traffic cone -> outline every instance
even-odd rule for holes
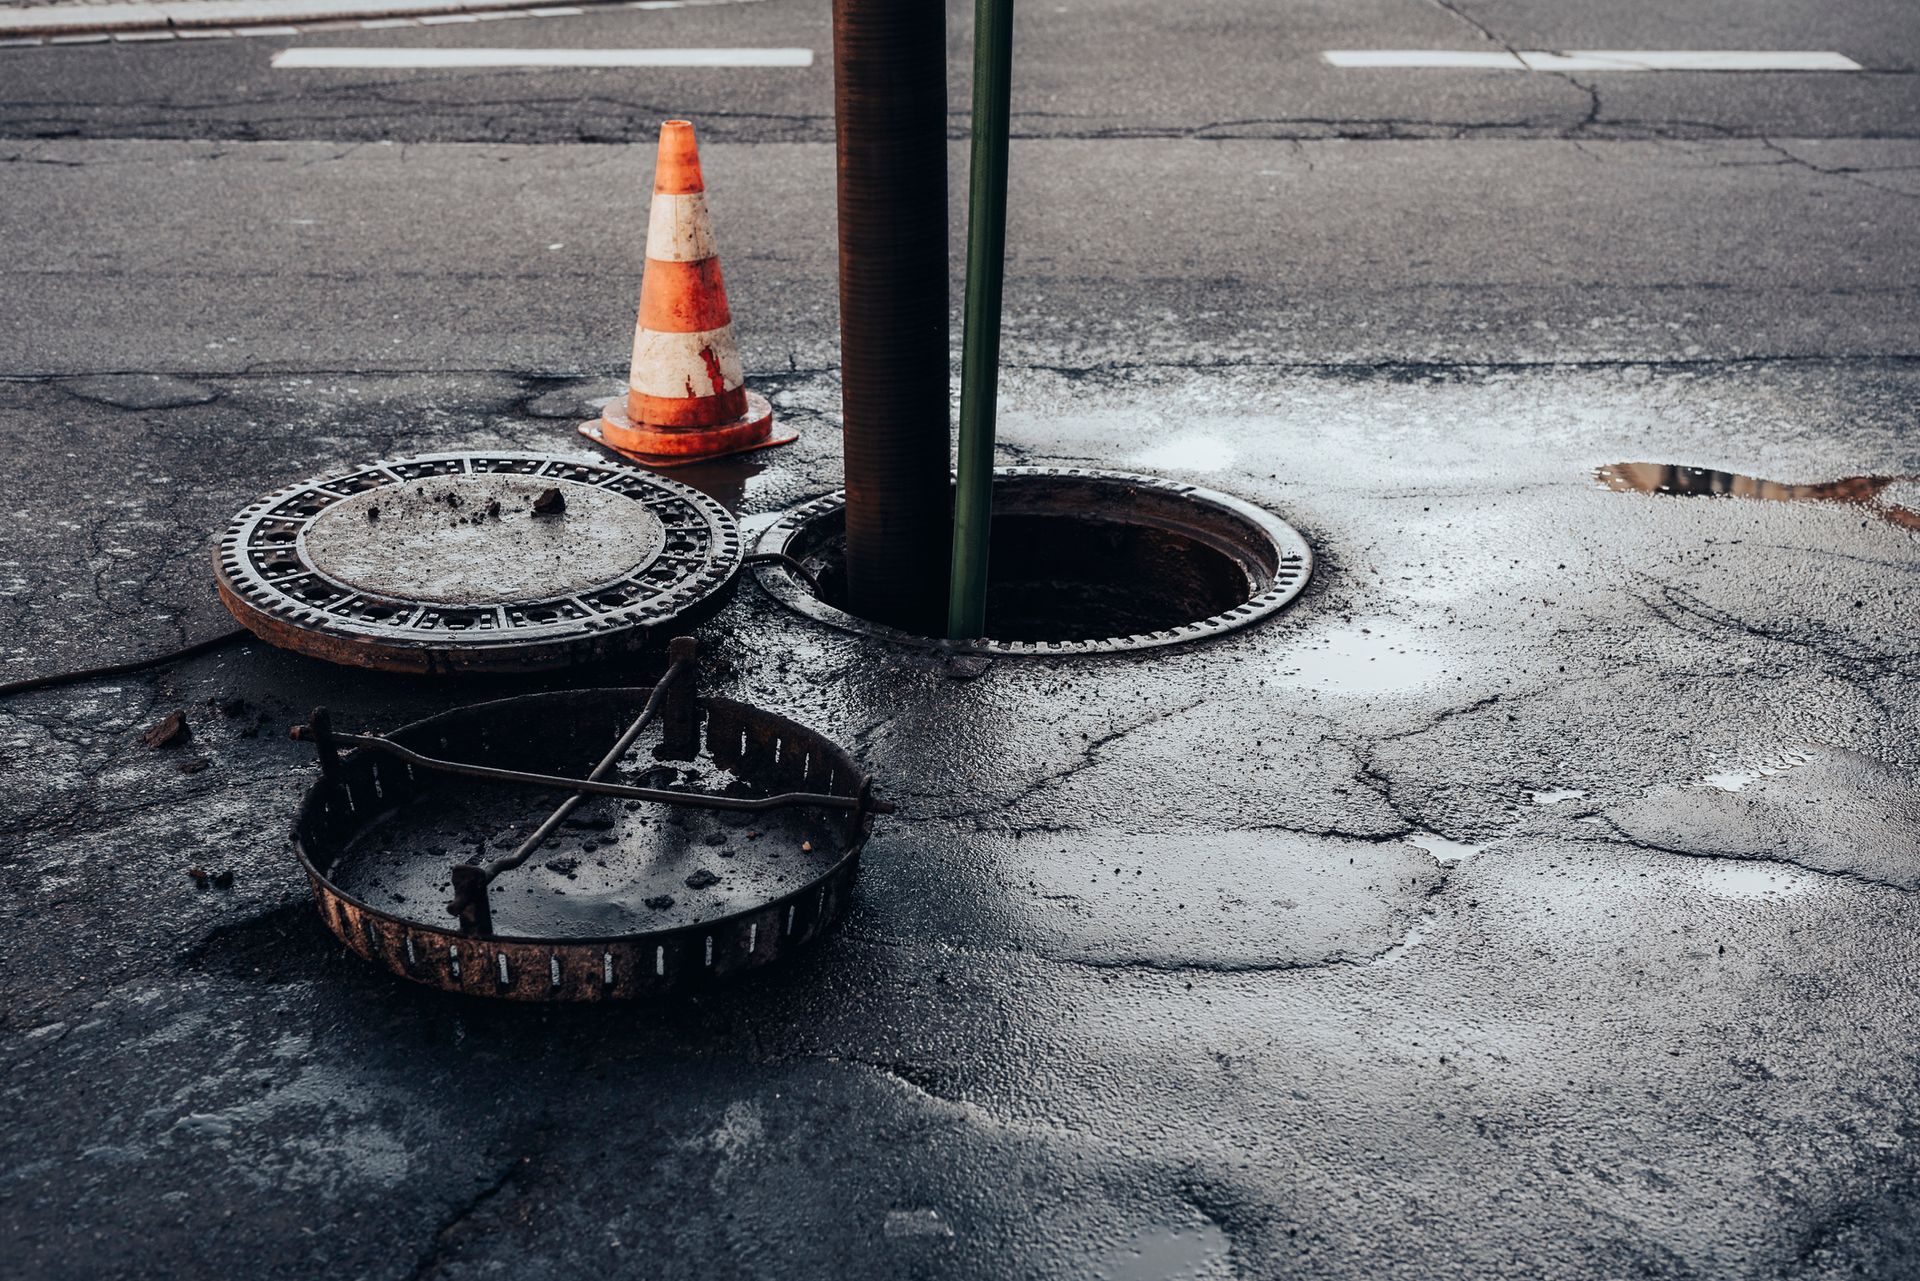
[[[604,405],[600,419],[581,424],[579,432],[632,460],[656,467],[680,466],[720,456],[792,442],[797,435],[774,436],[771,404],[746,388],[710,222],[692,123],[676,120],[663,123],[659,141],[642,286],[628,391]]]

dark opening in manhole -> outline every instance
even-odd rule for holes
[[[947,643],[861,619],[845,609],[844,491],[796,507],[759,536],[754,555],[782,554],[804,565],[819,590],[786,565],[765,562],[757,570],[760,583],[774,596],[799,612],[839,627],[915,645],[950,645],[955,652],[984,654],[1109,653],[1189,642],[1241,627],[1280,610],[1300,593],[1311,570],[1312,552],[1297,531],[1276,516],[1228,495],[1154,477],[1073,469],[1022,467],[996,471],[987,617],[988,638]]]

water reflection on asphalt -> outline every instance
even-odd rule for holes
[[[1915,475],[1855,476],[1828,482],[1799,484],[1779,482],[1727,471],[1647,462],[1629,462],[1601,466],[1594,474],[1599,483],[1614,491],[1683,496],[1727,496],[1767,501],[1839,503],[1860,505],[1881,519],[1903,528],[1920,529],[1920,511],[1885,500],[1885,491],[1894,485],[1919,481]]]
[[[1439,655],[1417,645],[1391,619],[1375,618],[1346,624],[1303,642],[1286,654],[1279,679],[1286,686],[1349,696],[1405,696],[1441,681],[1450,674],[1447,663]]]

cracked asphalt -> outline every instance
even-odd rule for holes
[[[1064,0],[1021,11],[1001,459],[1150,471],[1225,490],[1280,512],[1314,544],[1314,580],[1278,619],[1205,645],[1140,657],[995,663],[980,677],[791,615],[747,581],[702,633],[710,688],[778,710],[851,747],[901,809],[878,825],[846,928],[796,961],[687,1000],[610,1008],[510,1008],[402,986],[344,952],[318,922],[285,836],[313,763],[284,729],[323,702],[341,725],[390,727],[460,703],[556,684],[649,683],[664,655],[558,677],[439,682],[337,669],[248,642],[159,670],[0,699],[0,1275],[70,1277],[1783,1278],[1920,1276],[1919,845],[1915,533],[1889,511],[1920,506],[1920,481],[1894,482],[1874,505],[1611,492],[1594,471],[1623,461],[1686,464],[1787,483],[1917,474],[1915,26],[1903,5],[1424,3],[1168,6]],[[747,371],[800,443],[682,474],[750,517],[840,484],[826,5],[765,4],[301,37],[300,43],[810,44],[820,63],[800,72],[292,73],[265,65],[292,38],[0,50],[0,441],[0,682],[164,650],[229,626],[209,581],[209,541],[242,504],[297,478],[408,450],[585,447],[571,427],[624,373],[654,121],[670,110],[697,120]],[[1334,72],[1321,48],[1838,48],[1871,70],[1836,76]],[[139,734],[180,708],[192,737],[156,751]],[[954,12],[955,108],[964,111],[966,24]],[[197,888],[188,865],[233,870],[231,888]]]

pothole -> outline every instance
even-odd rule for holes
[[[1277,516],[1229,495],[1155,477],[1077,469],[1022,467],[996,470],[985,638],[956,641],[920,636],[859,617],[846,607],[844,490],[795,508],[761,534],[753,556],[779,555],[801,564],[814,582],[778,561],[757,566],[758,581],[778,600],[807,616],[840,628],[902,643],[989,655],[1117,653],[1185,643],[1221,634],[1271,616],[1297,597],[1311,573],[1312,552],[1300,534]]]

